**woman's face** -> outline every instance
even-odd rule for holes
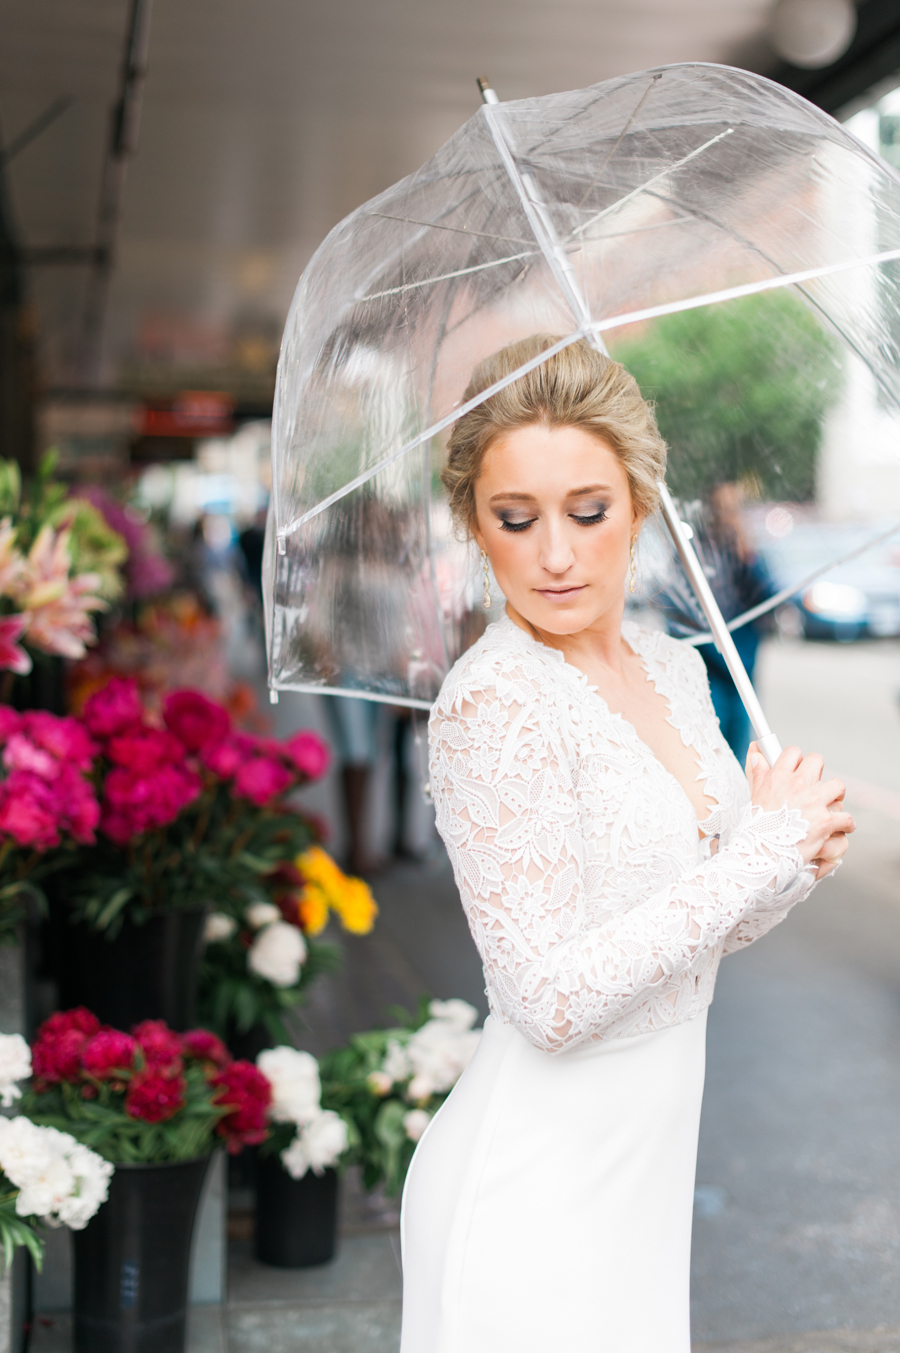
[[[475,487],[476,523],[472,530],[479,547],[486,551],[498,583],[511,606],[538,630],[563,636],[578,633],[606,618],[620,618],[624,602],[624,584],[629,565],[630,542],[639,527],[626,475],[619,459],[606,440],[577,427],[547,427],[536,423],[501,435],[488,446]]]

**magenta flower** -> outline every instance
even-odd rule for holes
[[[103,688],[93,694],[85,703],[82,718],[91,734],[100,739],[106,739],[143,721],[143,709],[136,681],[129,679],[112,678]]]
[[[216,775],[225,780],[234,776],[240,767],[255,755],[258,744],[257,740],[245,734],[231,733],[220,742],[204,747],[200,755],[204,765]]]
[[[210,1064],[221,1070],[232,1062],[231,1055],[222,1041],[213,1033],[202,1028],[189,1031],[181,1035],[181,1045],[183,1056]]]
[[[330,759],[330,751],[328,745],[313,732],[305,730],[297,733],[284,744],[283,752],[302,774],[310,779],[319,779],[327,770]]]
[[[115,1073],[129,1070],[132,1066],[137,1046],[135,1039],[124,1033],[113,1029],[102,1029],[92,1037],[85,1047],[81,1059],[83,1069],[90,1075],[99,1080],[109,1079]]]
[[[83,771],[90,770],[98,749],[82,723],[74,717],[58,717],[43,710],[25,712],[21,717],[20,725],[23,732],[39,747],[47,751],[60,761],[65,761]],[[0,739],[2,739],[2,724],[0,724]]]
[[[0,743],[5,743],[9,736],[20,728],[23,716],[9,706],[0,705]]]
[[[60,834],[56,803],[47,783],[29,770],[14,770],[0,785],[0,832],[10,836],[19,845],[43,851],[59,844]]]
[[[145,726],[127,731],[110,739],[106,749],[106,754],[112,762],[139,775],[144,775],[164,764],[183,762],[185,750],[183,744],[169,732]]]
[[[196,752],[210,744],[219,744],[230,730],[230,718],[226,708],[195,690],[177,690],[166,696],[163,708],[164,720],[171,732],[175,734],[189,751]]]
[[[123,767],[116,767],[106,776],[104,806],[101,824],[104,833],[119,845],[147,831],[166,825],[174,820],[182,809],[198,797],[202,789],[202,783],[197,775],[187,767],[165,764],[146,774],[136,773]]]
[[[29,771],[45,780],[53,780],[57,775],[60,763],[50,754],[37,746],[21,732],[15,732],[8,738],[3,755],[3,763],[8,769]]]
[[[0,617],[0,669],[9,670],[21,675],[29,673],[32,668],[32,660],[26,650],[18,645],[18,641],[27,629],[31,617],[26,613]]]
[[[256,756],[239,767],[234,779],[234,786],[236,793],[251,800],[256,806],[261,806],[279,794],[283,793],[292,783],[293,778],[281,762],[267,757]]]
[[[147,1067],[155,1071],[170,1074],[180,1074],[183,1068],[181,1041],[179,1035],[169,1028],[165,1021],[148,1019],[141,1022],[132,1028],[132,1035],[142,1050]]]
[[[162,1122],[172,1117],[183,1108],[186,1101],[186,1083],[180,1075],[170,1076],[149,1069],[136,1075],[131,1079],[125,1098],[125,1110],[132,1117],[142,1119],[150,1123]]]

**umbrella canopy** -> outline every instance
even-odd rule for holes
[[[657,404],[661,425],[670,442],[669,485],[703,535],[704,504],[716,486],[737,481],[774,501],[809,498],[822,423],[849,368],[862,372],[884,409],[900,410],[900,178],[825,113],[763,77],[723,67],[691,64],[642,72],[578,91],[484,107],[421,169],[352,213],[329,234],[301,277],[287,321],[278,375],[273,432],[273,488],[265,583],[271,687],[276,689],[343,691],[427,708],[448,669],[485,623],[474,551],[455,535],[439,478],[445,440],[475,363],[501,347],[535,332],[559,335],[559,347],[586,335],[622,358]],[[664,532],[644,531],[644,597],[676,611],[685,629],[702,627]],[[708,574],[716,572],[715,530],[707,531]]]

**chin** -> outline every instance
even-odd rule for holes
[[[574,605],[570,609],[551,605],[531,606],[527,608],[516,607],[520,614],[537,628],[545,632],[563,636],[578,633],[592,625],[599,617],[582,606]]]

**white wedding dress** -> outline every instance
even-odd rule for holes
[[[696,1150],[704,1071],[706,1013],[721,956],[764,935],[814,884],[795,846],[806,834],[800,813],[753,809],[744,775],[719,732],[700,655],[671,638],[626,623],[622,633],[669,706],[671,722],[696,753],[699,779],[717,806],[701,826],[681,785],[575,667],[505,618],[490,628],[448,675],[430,718],[431,782],[438,823],[484,967],[491,1013],[476,1055],[417,1146],[404,1191],[402,1225],[404,1300],[401,1353],[689,1353],[689,1257]]]

